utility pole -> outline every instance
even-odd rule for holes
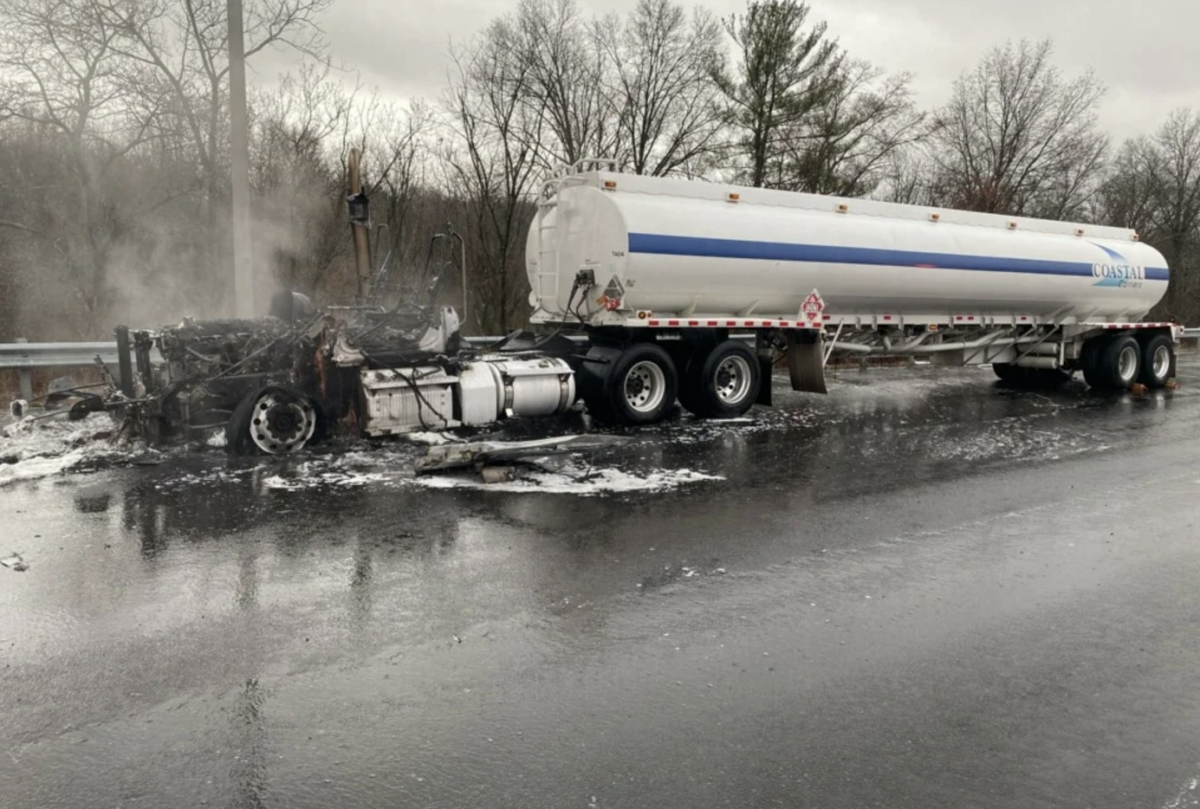
[[[255,315],[249,176],[249,154],[243,16],[242,0],[227,0],[230,95],[230,123],[233,260],[233,286],[236,318],[249,318]]]

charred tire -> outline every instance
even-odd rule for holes
[[[704,356],[696,357],[689,366],[682,388],[688,390],[686,407],[701,418],[735,418],[746,413],[757,400],[761,383],[760,363],[756,354],[744,343],[734,340],[728,340],[716,346]]]
[[[667,353],[657,345],[639,342],[628,347],[608,366],[598,404],[592,414],[600,420],[614,424],[629,425],[653,424],[665,418],[675,405],[678,388],[678,376],[675,364]]]
[[[225,427],[226,451],[236,455],[285,454],[298,451],[324,431],[323,418],[317,405],[297,390],[284,386],[266,386],[245,397],[235,409]]]
[[[1141,365],[1138,380],[1148,388],[1153,389],[1163,388],[1171,377],[1175,359],[1173,342],[1167,335],[1159,334],[1149,338],[1141,346]]]
[[[1141,348],[1133,336],[1121,335],[1108,339],[1096,352],[1093,377],[1088,379],[1089,385],[1105,391],[1120,391],[1127,390],[1138,380],[1141,364]]]

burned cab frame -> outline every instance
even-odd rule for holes
[[[119,374],[103,406],[117,415],[126,431],[157,445],[204,440],[222,427],[228,451],[238,454],[283,454],[295,452],[336,433],[377,436],[490,424],[506,418],[550,415],[568,411],[576,401],[574,370],[569,355],[574,345],[564,341],[559,357],[524,339],[480,352],[463,347],[454,308],[407,305],[385,311],[374,307],[332,307],[318,312],[304,296],[288,294],[275,298],[270,317],[245,320],[188,321],[155,331],[117,328]]]

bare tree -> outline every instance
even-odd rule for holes
[[[722,121],[718,104],[719,94],[710,75],[721,45],[721,30],[716,20],[703,9],[696,9],[689,22],[682,5],[668,0],[640,0],[623,24],[614,16],[597,23],[596,35],[612,68],[608,95],[616,116],[617,148],[613,156],[635,173],[661,176],[680,172],[693,175],[703,170],[704,163],[716,149]]]
[[[956,82],[950,102],[934,114],[931,151],[949,196],[944,203],[954,207],[1060,219],[1081,217],[1097,183],[1108,146],[1108,138],[1097,129],[1096,106],[1106,90],[1092,72],[1067,81],[1051,62],[1052,44],[1049,40],[1034,44],[1024,41],[991,50],[974,70],[963,74]]]
[[[836,71],[829,93],[809,114],[783,128],[781,138],[781,163],[777,186],[790,190],[845,196],[860,196],[872,193],[883,180],[891,158],[899,151],[921,140],[924,134],[922,113],[917,110],[910,89],[911,76],[907,74],[888,76],[867,62],[846,59]]]
[[[1100,194],[1102,216],[1106,221],[1137,230],[1144,239],[1162,252],[1173,270],[1168,294],[1157,309],[1162,317],[1189,323],[1200,321],[1200,114],[1190,109],[1174,111],[1153,137],[1142,137],[1127,142],[1117,156],[1113,169]]]
[[[450,130],[453,140],[442,144],[441,155],[448,188],[458,197],[457,221],[465,221],[475,279],[471,290],[474,294],[470,307],[476,325],[485,331],[507,331],[514,323],[528,289],[521,260],[528,219],[531,214],[535,180],[540,170],[538,148],[544,130],[549,129],[546,117],[528,103],[531,85],[536,81],[530,61],[514,46],[518,36],[510,21],[501,19],[457,54],[444,106],[451,119]]]
[[[325,292],[337,260],[347,253],[343,184],[334,153],[342,133],[349,125],[355,95],[329,76],[329,68],[308,62],[297,73],[284,76],[276,90],[257,94],[252,104],[251,183],[257,202],[255,264],[269,270],[278,282],[311,295]]]
[[[733,68],[723,62],[715,66],[712,72],[713,79],[727,100],[727,120],[737,134],[737,146],[746,159],[745,180],[754,187],[778,186],[783,163],[782,136],[787,128],[803,120],[827,101],[836,89],[843,54],[835,41],[825,39],[826,23],[820,23],[804,29],[811,8],[798,0],[752,0],[743,16],[733,15],[723,22],[725,29],[735,44],[737,59]]]
[[[145,67],[149,74],[140,89],[150,98],[161,99],[168,116],[185,136],[199,170],[211,249],[210,272],[220,278],[219,268],[228,249],[225,219],[228,213],[227,108],[228,59],[227,54],[227,3],[220,0],[94,0],[104,4],[106,21],[122,34],[113,46],[125,57]],[[323,59],[324,37],[315,21],[333,0],[252,0],[244,5],[245,54],[248,60],[267,49],[281,47]]]
[[[602,49],[598,47],[590,26],[574,0],[522,0],[513,21],[491,31],[496,34],[501,30],[516,59],[522,63],[522,100],[531,112],[544,117],[544,142],[539,144],[538,156],[547,167],[562,164],[573,164],[586,157],[604,156],[613,149],[616,133],[613,111],[603,88],[609,65]]]
[[[0,92],[0,117],[36,127],[43,138],[51,138],[70,170],[42,176],[43,189],[53,189],[55,215],[22,221],[4,220],[0,224],[36,240],[48,255],[54,255],[72,293],[81,301],[88,331],[95,331],[112,306],[115,292],[109,277],[110,252],[128,224],[129,208],[113,196],[111,173],[123,158],[148,140],[155,107],[136,103],[133,91],[138,71],[114,46],[120,34],[93,0],[0,0]],[[26,206],[26,214],[37,206]]]

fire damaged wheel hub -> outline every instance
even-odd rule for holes
[[[256,446],[263,452],[270,454],[281,454],[299,450],[313,435],[316,425],[316,413],[311,403],[304,399],[278,392],[263,394],[256,402],[250,426],[250,435]]]

